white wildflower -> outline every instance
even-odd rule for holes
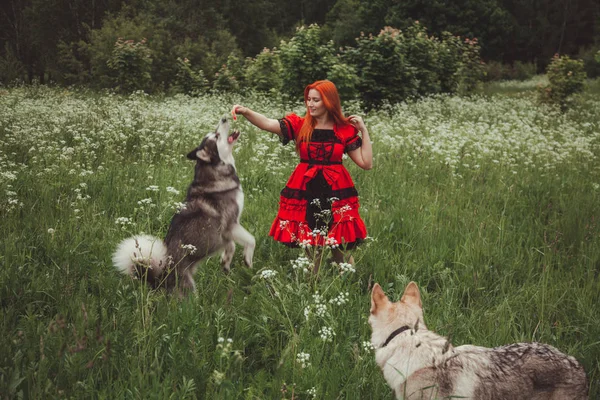
[[[119,217],[115,220],[115,224],[120,225],[123,230],[125,230],[127,226],[133,225],[131,218],[123,217]]]
[[[346,273],[355,273],[356,271],[355,267],[352,264],[343,262],[341,264],[340,262],[338,266],[340,269],[340,274],[343,275]]]
[[[166,187],[166,191],[169,193],[176,195],[179,195],[180,193],[180,191],[174,188],[169,186],[170,187]]]
[[[341,292],[337,297],[330,299],[329,303],[331,304],[338,305],[343,305],[349,302],[349,293],[347,292]]]
[[[291,262],[293,270],[300,270],[306,273],[310,272],[308,268],[311,268],[313,264],[311,263],[307,257],[299,256],[296,260],[292,260]]]
[[[332,249],[339,247],[339,244],[337,240],[333,237],[327,237],[325,241],[325,246]]]
[[[304,249],[311,248],[312,246],[312,244],[310,240],[306,239],[299,243],[299,246]]]
[[[276,271],[268,269],[261,271],[260,276],[261,278],[266,280],[274,278],[277,274],[277,271]]]
[[[306,368],[312,365],[311,364],[309,361],[310,359],[310,354],[308,353],[301,352],[297,354],[297,362],[300,363],[302,368]]]
[[[180,247],[185,250],[187,250],[192,256],[197,250],[197,249],[194,245],[190,244],[181,244]]]
[[[320,338],[324,341],[327,342],[332,342],[334,336],[336,335],[332,328],[325,326],[323,326],[319,331]]]
[[[146,198],[137,202],[137,204],[142,206],[147,205],[152,206],[153,204],[153,200],[150,198]]]

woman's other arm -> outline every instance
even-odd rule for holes
[[[371,140],[370,139],[368,130],[365,125],[363,119],[359,116],[355,116],[353,115],[349,117],[349,121],[357,130],[361,132],[362,138],[362,143],[361,147],[349,152],[348,151],[348,155],[361,169],[369,170],[373,167],[372,150]]]

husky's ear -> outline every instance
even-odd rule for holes
[[[406,287],[403,295],[400,301],[409,304],[416,305],[420,308],[422,308],[421,298],[419,289],[416,283],[411,281]]]
[[[375,283],[372,290],[371,301],[371,305],[370,314],[376,314],[378,310],[380,310],[389,304],[389,300],[385,294],[381,287],[378,283]]]
[[[202,148],[197,148],[192,151],[188,153],[187,158],[191,160],[200,160],[209,163],[211,162],[211,158],[210,156],[204,147]]]

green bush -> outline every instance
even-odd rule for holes
[[[189,95],[197,95],[205,93],[208,88],[208,81],[205,77],[204,72],[200,69],[193,69],[190,61],[186,58],[182,59],[177,57],[177,71],[175,81],[175,88],[177,92],[182,92]]]
[[[441,77],[444,73],[445,66],[440,63],[440,59],[443,52],[440,48],[440,42],[436,37],[428,36],[425,27],[417,21],[414,24],[406,28],[403,33],[404,41],[403,39],[401,49],[410,68],[412,79],[416,84],[416,89],[419,94],[426,94],[439,93],[441,90]]]
[[[489,61],[483,66],[484,74],[484,80],[488,82],[506,80],[515,80],[524,81],[533,78],[537,73],[537,68],[535,63],[531,62],[527,62],[515,61],[513,65],[506,64],[496,61]]]
[[[441,91],[445,93],[452,93],[456,91],[458,86],[458,77],[457,73],[461,65],[461,55],[463,44],[459,36],[455,36],[448,32],[443,32],[441,39],[437,46],[438,70]]]
[[[510,79],[513,79],[523,81],[533,78],[537,73],[537,67],[535,63],[531,62],[527,62],[515,61],[512,68],[512,75]]]
[[[600,77],[600,49],[597,44],[597,46],[588,47],[580,50],[577,58],[582,60],[584,64],[584,68],[586,73],[589,78],[595,78]]]
[[[220,69],[215,73],[215,77],[212,88],[217,92],[228,92],[240,90],[243,86],[244,71],[242,62],[237,56],[232,53],[228,58],[226,63],[222,65]]]
[[[512,73],[509,65],[503,63],[498,61],[490,60],[484,64],[484,76],[483,80],[487,82],[497,81],[509,79]]]
[[[305,86],[317,80],[321,80],[326,78],[335,61],[333,42],[323,43],[321,35],[321,29],[318,25],[314,24],[307,27],[299,27],[294,35],[288,42],[282,40],[279,53],[282,67],[282,92],[294,97],[302,97]]]
[[[413,72],[403,51],[403,35],[401,31],[387,26],[377,36],[361,34],[357,40],[356,47],[347,49],[347,57],[357,70],[358,82],[357,88],[364,106],[368,109],[379,107],[386,101],[393,103],[400,102],[411,96],[417,95],[418,83],[414,77]]]
[[[57,46],[58,51],[57,56],[57,66],[54,77],[58,82],[69,85],[76,84],[85,84],[89,82],[91,77],[88,51],[89,47],[84,41],[66,43],[65,41],[60,41]]]
[[[12,83],[16,81],[22,80],[25,75],[25,68],[16,55],[9,46],[6,42],[5,47],[4,55],[0,57],[0,83],[7,84]]]
[[[89,43],[83,44],[81,48],[76,52],[72,52],[73,56],[84,64],[89,63],[90,79],[90,84],[96,88],[105,88],[112,87],[118,78],[116,70],[109,67],[108,62],[113,56],[116,41],[120,38],[127,38],[136,41],[140,41],[144,38],[153,38],[147,33],[151,33],[151,23],[145,19],[139,18],[131,18],[123,14],[108,17],[104,20],[101,29],[90,30],[90,36]]]
[[[333,82],[337,87],[340,97],[343,101],[357,98],[357,88],[359,81],[356,72],[355,66],[342,61],[341,57],[336,57],[334,62],[331,66],[331,68],[327,75],[327,79]]]
[[[484,74],[484,65],[480,57],[481,48],[476,37],[472,39],[466,38],[464,40],[464,46],[462,47],[461,62],[457,72],[458,78],[458,92],[464,94],[472,93],[476,88],[478,84],[482,81]]]
[[[409,98],[442,92],[456,92],[459,88],[464,92],[471,92],[484,75],[480,58],[480,48],[476,40],[462,40],[458,37],[445,33],[441,39],[427,35],[425,28],[417,22],[403,31],[390,27],[383,28],[377,36],[363,35],[356,39],[356,47],[346,49],[346,59],[357,71],[358,81],[356,85],[364,105],[367,109],[376,108],[387,102],[398,103]]]
[[[584,68],[584,64],[582,60],[574,60],[567,56],[560,56],[556,54],[548,66],[546,71],[549,83],[546,87],[540,87],[540,101],[558,105],[563,109],[566,108],[572,95],[583,91],[585,81],[587,77]]]
[[[265,48],[254,59],[250,59],[246,68],[245,75],[245,79],[248,87],[256,90],[260,92],[267,92],[280,89],[282,81],[281,77],[282,71],[281,61],[278,53],[276,49],[272,50]]]
[[[114,82],[117,90],[124,92],[129,92],[137,90],[143,90],[149,87],[152,80],[150,72],[152,62],[151,53],[146,44],[145,38],[137,42],[133,40],[125,40],[118,38],[116,42],[111,56],[107,62],[108,67],[117,73]]]

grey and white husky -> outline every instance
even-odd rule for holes
[[[194,179],[188,188],[184,209],[175,214],[172,218],[168,232],[164,240],[148,235],[138,235],[123,240],[118,246],[112,257],[114,264],[121,272],[145,280],[152,288],[164,288],[182,295],[196,290],[193,277],[199,262],[212,254],[222,252],[221,263],[224,270],[228,273],[235,249],[235,242],[244,247],[243,253],[245,264],[251,268],[256,239],[239,223],[244,201],[244,196],[236,171],[233,155],[233,147],[240,134],[237,130],[229,134],[230,124],[227,117],[223,117],[214,132],[206,135],[198,147],[188,154],[187,158],[196,161]]]
[[[588,398],[587,379],[583,368],[575,359],[546,344],[534,343],[520,343],[494,348],[488,348],[469,345],[453,347],[447,339],[427,329],[424,323],[421,298],[418,286],[413,282],[409,282],[400,301],[395,303],[391,302],[377,283],[373,286],[369,322],[372,328],[371,342],[375,349],[376,362],[381,368],[387,383],[394,389],[397,399],[437,399],[460,398],[483,400],[581,400]]]

